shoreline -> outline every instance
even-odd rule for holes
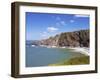
[[[91,55],[89,53],[89,48],[83,47],[77,47],[73,48],[68,48],[74,50],[76,52],[80,52],[85,55],[87,56]]]
[[[40,45],[40,47],[53,48],[59,48],[66,49],[70,49],[76,52],[79,52],[87,56],[91,55],[89,53],[89,48],[85,47],[65,47],[67,46],[60,47],[56,46],[52,46]],[[35,45],[33,46],[32,44],[32,47],[35,47]]]
[[[85,64],[89,64],[89,56],[90,56],[89,52],[89,48],[85,47],[55,47],[57,48],[70,49],[74,51],[75,52],[80,52],[80,54],[84,54],[83,58],[82,56],[80,57],[76,57],[68,59],[70,60],[66,60],[56,63],[47,65],[50,66],[55,66],[68,65],[77,65],[81,64],[79,65]]]
[[[61,48],[66,49],[70,49],[76,52],[79,52],[87,56],[91,55],[89,53],[89,48],[85,47],[63,47],[51,46],[46,46],[44,47],[51,48]]]

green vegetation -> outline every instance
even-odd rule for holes
[[[65,60],[61,62],[53,64],[49,64],[49,66],[55,66],[68,65],[78,65],[85,64],[89,64],[89,56],[84,56],[80,57],[75,57],[68,60]]]

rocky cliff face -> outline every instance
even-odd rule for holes
[[[54,46],[58,46],[58,42],[60,35],[56,35],[55,37],[51,37],[47,39],[41,41],[42,46],[43,45]]]
[[[58,41],[58,45],[61,46],[66,46],[79,47],[77,46],[84,47],[89,47],[89,30],[83,30],[79,31],[71,32],[65,33],[61,33],[61,34]]]
[[[53,37],[47,38],[49,39],[42,40],[40,41],[41,45],[54,46],[63,47],[64,46],[77,47],[89,47],[89,30],[79,30],[81,31],[68,32],[62,33]]]

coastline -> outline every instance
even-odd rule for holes
[[[53,48],[59,48],[66,49],[70,49],[74,51],[75,52],[81,52],[79,53],[86,55],[87,56],[91,55],[89,53],[89,48],[87,47],[64,47],[66,46],[60,47],[56,46],[52,46],[40,45],[40,47]],[[32,45],[32,47],[35,47],[35,45]]]
[[[58,48],[69,49],[73,50],[75,52],[81,52],[79,53],[86,55],[87,56],[91,55],[89,53],[89,48],[85,47],[66,47],[62,46],[64,47],[51,46],[46,46],[44,47],[51,48]]]
[[[85,47],[55,47],[58,48],[70,49],[75,52],[81,52],[79,53],[84,54],[84,56],[71,58],[69,60],[65,60],[54,64],[50,64],[47,66],[55,66],[68,65],[74,65],[85,64],[89,64],[89,56],[90,56],[89,52],[89,48]],[[53,47],[52,46],[52,48],[53,48]]]
[[[85,55],[87,56],[91,55],[89,53],[89,48],[83,47],[77,47],[73,48],[68,48],[71,49],[76,52],[80,52]]]
[[[61,46],[63,47],[56,46],[52,46],[48,45],[50,46],[44,45],[38,45],[40,46],[31,45],[31,47],[35,47],[39,48],[37,47],[51,48],[55,49],[58,48],[56,49],[67,50],[67,49],[71,51],[71,52],[75,52],[76,53],[74,54],[79,53],[83,56],[79,56],[73,57],[69,59],[65,58],[67,59],[59,61],[57,63],[49,64],[47,65],[50,66],[55,66],[68,65],[76,65],[89,64],[89,59],[90,55],[89,52],[89,48],[87,47],[75,47]]]

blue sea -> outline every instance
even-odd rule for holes
[[[35,47],[30,46],[26,46],[26,67],[35,67],[44,66],[48,66],[50,64],[58,63],[58,62],[69,59],[73,57],[82,56],[82,54],[80,53],[73,52],[72,50],[64,48],[49,48],[45,47],[33,46]]]

